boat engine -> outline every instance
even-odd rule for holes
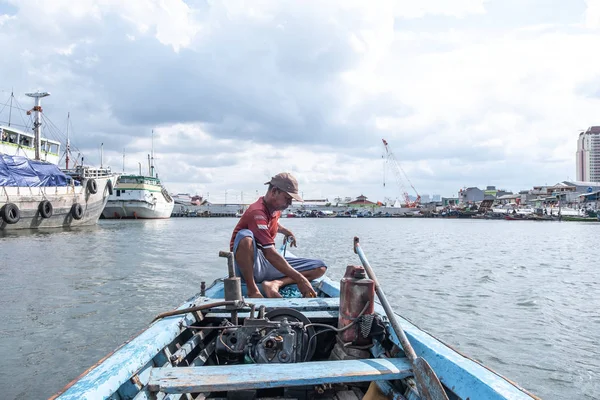
[[[303,314],[293,309],[285,308],[279,308],[265,314],[265,308],[261,307],[258,314],[258,318],[254,318],[254,309],[251,313],[250,317],[245,319],[242,326],[224,327],[217,337],[215,351],[219,364],[260,363],[294,363],[310,360],[315,350],[314,342],[309,344],[309,338],[314,335],[314,330],[311,326],[305,327],[311,322]]]

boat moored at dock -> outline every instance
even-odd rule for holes
[[[113,194],[109,197],[108,202],[102,213],[104,218],[109,219],[121,219],[125,218],[146,219],[161,219],[170,218],[175,204],[173,199],[162,185],[160,181],[157,177],[153,177],[140,175],[121,175],[114,189]]]
[[[15,155],[0,153],[0,231],[48,228],[61,228],[96,224],[112,190],[116,176],[106,169],[96,169],[81,166],[67,171],[61,171],[53,157],[54,153],[49,154],[46,150],[54,148],[58,153],[58,142],[52,142],[41,137],[41,98],[49,96],[47,92],[26,94],[35,99],[35,105],[32,110],[35,116],[34,129],[35,134],[32,138],[15,130],[2,130],[3,138],[10,140],[9,144],[12,144],[13,139],[20,140],[22,155]],[[34,154],[28,154],[31,149]],[[40,157],[45,152],[44,158]]]

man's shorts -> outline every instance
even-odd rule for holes
[[[235,254],[241,240],[247,237],[251,237],[253,242],[254,254],[254,278],[256,283],[259,283],[263,281],[269,281],[283,278],[285,275],[276,269],[265,257],[262,250],[258,249],[252,231],[248,229],[242,229],[237,234],[234,240],[233,253]],[[294,257],[285,257],[286,261],[297,271],[302,272],[312,270],[324,266],[326,267],[323,261],[317,259],[313,259]],[[235,262],[235,267],[236,275],[243,279],[238,266]]]

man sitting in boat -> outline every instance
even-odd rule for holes
[[[275,175],[268,183],[268,189],[265,195],[261,197],[246,210],[240,219],[233,232],[230,244],[230,249],[234,254],[237,274],[241,276],[247,286],[247,297],[263,297],[256,284],[261,282],[264,293],[268,297],[282,297],[278,291],[283,287],[295,283],[304,297],[317,297],[309,281],[321,277],[325,272],[327,267],[321,260],[301,258],[285,258],[277,250],[275,246],[275,240],[277,233],[281,233],[291,240],[290,246],[296,246],[296,241],[292,232],[284,227],[279,223],[280,213],[292,204],[292,199],[303,201],[298,194],[298,182],[290,173],[282,173]]]

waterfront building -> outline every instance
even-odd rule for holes
[[[299,202],[294,200],[292,203],[292,207],[310,208],[321,207],[328,207],[332,205],[332,204],[327,198],[325,199],[303,199],[303,202]]]
[[[348,206],[352,207],[377,206],[377,204],[367,200],[367,197],[361,194],[360,196],[359,196],[354,200],[347,203]]]
[[[465,204],[470,203],[481,202],[484,198],[484,192],[480,189],[476,187],[470,187],[459,190],[459,202]]]
[[[600,182],[600,126],[592,126],[586,131],[580,133],[577,144],[576,161],[576,178],[578,181],[589,182]]]
[[[472,187],[464,188],[459,191],[459,198],[461,204],[477,203],[486,200],[493,200],[508,195],[512,195],[512,192],[501,189],[498,189],[494,186],[486,186],[486,190],[482,190],[476,187]]]
[[[455,206],[459,204],[459,197],[451,197],[445,198],[447,197],[441,197],[441,202],[443,207],[451,206]]]

